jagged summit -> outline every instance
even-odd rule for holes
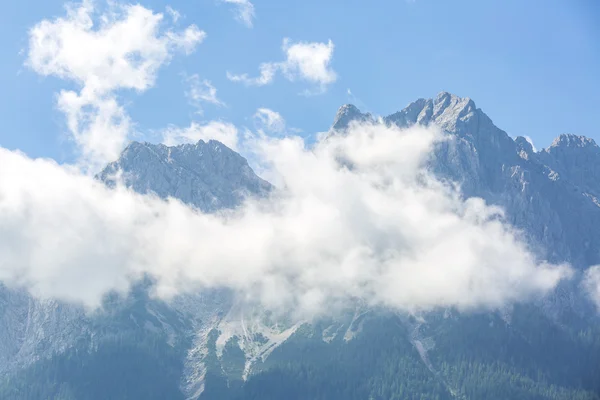
[[[186,151],[194,151],[199,149],[201,151],[210,147],[215,151],[219,152],[222,151],[242,157],[238,153],[231,149],[221,142],[217,140],[211,139],[207,141],[201,139],[194,143],[185,143],[171,146],[160,143],[155,143],[144,141],[132,141],[121,151],[120,159],[129,153],[143,151],[145,150],[161,152],[165,150],[170,151],[167,149],[180,149]]]
[[[131,142],[123,151],[119,159],[107,165],[97,177],[111,186],[114,182],[114,177],[120,172],[125,185],[140,193],[154,193],[162,198],[177,197],[185,203],[192,205],[205,212],[212,212],[222,208],[233,208],[240,204],[247,195],[263,196],[270,191],[271,185],[257,176],[248,164],[246,159],[219,141],[211,140],[207,142],[201,140],[196,143],[173,146],[143,142]]]
[[[470,97],[461,97],[446,91],[442,91],[433,98],[428,99],[422,98],[417,99],[401,110],[383,118],[385,124],[406,127],[417,124],[422,125],[435,124],[447,132],[463,136],[479,137],[478,139],[488,139],[477,133],[488,134],[492,133],[496,138],[489,139],[494,142],[514,142],[513,147],[531,153],[536,153],[531,144],[523,137],[518,137],[513,140],[503,131],[496,127],[488,116],[476,106],[475,102]],[[552,153],[558,149],[582,149],[589,148],[594,152],[600,148],[592,138],[571,134],[560,134],[548,148],[540,151]],[[331,130],[344,130],[353,121],[374,120],[371,114],[363,114],[355,105],[347,104],[339,108]]]
[[[479,113],[488,118],[485,114],[478,109],[473,101],[469,98],[463,98],[448,92],[440,92],[434,99],[427,99],[421,98],[411,103],[402,110],[383,118],[386,123],[404,127],[416,124],[427,125],[434,123],[438,125],[443,129],[449,131],[456,131],[460,121],[465,121]]]
[[[600,174],[600,149],[592,139],[574,135],[561,135],[546,149],[537,152],[525,137],[512,138],[495,124],[470,98],[458,96],[447,92],[442,92],[433,98],[416,100],[400,111],[383,118],[383,123],[404,128],[416,125],[436,125],[447,135],[451,136],[452,140],[440,142],[433,148],[428,168],[440,178],[459,183],[464,197],[480,197],[507,210],[506,219],[519,229],[529,232],[531,241],[535,247],[548,249],[544,257],[554,261],[569,260],[574,266],[581,267],[600,263],[600,233],[596,228],[600,223],[600,184],[597,178]],[[354,115],[362,115],[355,107],[343,106],[338,113],[337,120],[343,115],[345,127],[351,122],[350,117]]]
[[[336,115],[336,117],[338,117],[342,115],[355,114],[359,114],[361,113],[359,109],[353,104],[348,103],[341,106],[338,111]]]
[[[421,98],[411,103],[402,110],[383,118],[383,121],[387,124],[393,124],[402,127],[406,127],[415,124],[427,125],[433,122],[446,130],[456,130],[457,121],[468,119],[478,112],[489,118],[478,109],[473,101],[469,98],[463,98],[447,92],[440,92],[434,99],[427,99]],[[362,113],[354,104],[345,104],[338,109],[331,130],[334,131],[345,131],[351,122],[363,122],[367,121],[374,122],[375,118],[369,113]]]
[[[519,151],[524,150],[527,154],[531,154],[536,152],[531,142],[526,138],[522,136],[519,136],[514,139],[515,143],[516,144]]]
[[[332,126],[332,130],[337,131],[341,131],[347,128],[350,123],[354,121],[359,122],[373,121],[373,116],[369,113],[362,113],[355,105],[351,104],[345,104],[339,108],[334,119],[334,122]]]
[[[555,148],[585,148],[590,147],[599,148],[594,139],[582,136],[572,134],[561,134],[555,139],[549,147],[548,150]]]

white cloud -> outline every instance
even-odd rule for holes
[[[222,0],[223,2],[234,5],[236,8],[236,19],[238,20],[250,28],[253,26],[253,20],[255,16],[254,5],[248,0]]]
[[[79,147],[81,159],[84,167],[95,169],[103,165],[106,160],[114,160],[126,142],[132,124],[129,117],[123,107],[119,105],[114,96],[105,96],[88,101],[73,91],[62,91],[58,95],[58,109],[65,114],[68,128],[73,135],[76,143]]]
[[[251,200],[233,214],[201,214],[173,200],[166,201],[130,192],[120,187],[112,190],[72,169],[46,160],[33,160],[16,152],[0,149],[0,279],[10,286],[23,286],[39,297],[51,296],[95,306],[107,290],[125,290],[133,279],[147,273],[157,278],[156,294],[166,297],[192,289],[227,287],[274,310],[291,310],[307,315],[332,311],[332,306],[355,299],[400,310],[430,309],[440,306],[454,306],[462,310],[483,307],[493,308],[547,293],[562,279],[570,276],[570,268],[538,262],[510,227],[497,218],[500,211],[478,199],[463,200],[456,190],[434,179],[423,167],[432,145],[442,137],[435,129],[417,127],[406,130],[369,125],[352,127],[346,137],[331,137],[309,149],[300,137],[275,138],[259,135],[246,141],[245,150],[256,155],[278,188],[270,199]]]
[[[258,129],[268,132],[277,133],[283,133],[286,129],[286,124],[284,118],[277,112],[267,108],[259,108],[253,117],[256,125]]]
[[[194,75],[184,77],[184,83],[188,86],[185,92],[186,96],[192,105],[196,107],[199,114],[203,114],[201,103],[204,102],[210,103],[216,105],[222,106],[225,104],[217,98],[217,90],[209,80],[201,79],[198,74],[192,74]]]
[[[310,42],[312,43],[304,42],[293,43],[288,38],[284,39],[282,49],[286,55],[285,61],[279,62],[270,62],[261,64],[259,68],[260,74],[257,78],[251,78],[246,74],[234,74],[227,72],[228,79],[248,85],[262,86],[272,82],[277,71],[281,71],[288,80],[293,81],[299,79],[310,83],[316,85],[320,92],[324,91],[328,85],[336,81],[337,75],[330,65],[333,55],[334,46],[331,40],[326,43]]]
[[[530,138],[532,137],[530,137],[526,135],[525,137],[524,135],[525,140],[531,145],[534,152],[537,152],[537,150],[534,144],[532,139]]]
[[[216,121],[212,121],[204,125],[194,122],[188,127],[182,128],[173,126],[166,129],[162,132],[163,139],[163,143],[168,146],[172,146],[187,143],[195,143],[201,140],[207,141],[212,139],[219,141],[234,150],[238,150],[238,130],[234,125],[227,123]]]
[[[175,47],[183,50],[186,54],[190,54],[194,51],[197,44],[203,41],[206,36],[205,32],[198,29],[195,25],[191,25],[182,32],[178,32],[168,31],[165,34],[166,36]]]
[[[268,84],[272,82],[277,71],[280,65],[276,63],[262,63],[259,67],[260,75],[255,78],[250,78],[247,73],[241,74],[232,74],[228,70],[226,74],[228,79],[234,82],[240,82],[250,86],[263,86]]]
[[[283,49],[287,54],[287,60],[283,63],[281,67],[285,75],[291,80],[299,78],[321,85],[327,85],[334,82],[337,78],[336,73],[330,68],[330,64],[333,54],[334,46],[331,40],[326,43],[309,43],[305,42],[293,43],[286,37],[283,44]]]
[[[167,5],[165,9],[167,13],[172,19],[174,23],[177,23],[181,17],[181,15],[178,11]]]
[[[588,268],[584,275],[583,284],[585,290],[588,295],[597,308],[600,313],[600,265]]]
[[[41,21],[29,31],[29,49],[27,65],[39,74],[46,76],[52,75],[73,82],[79,86],[79,91],[63,90],[58,97],[59,108],[66,114],[69,128],[76,144],[81,150],[84,162],[97,166],[116,157],[126,141],[128,132],[128,118],[123,108],[117,104],[116,90],[130,89],[142,92],[154,85],[158,69],[169,61],[174,51],[190,52],[205,38],[205,33],[192,24],[180,33],[171,30],[161,31],[163,15],[138,5],[119,5],[109,1],[107,11],[100,13],[95,1],[85,0],[81,3],[67,6],[65,17]],[[106,144],[99,143],[106,134]]]

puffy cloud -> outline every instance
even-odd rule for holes
[[[303,80],[316,85],[320,92],[324,91],[328,85],[336,81],[337,75],[330,65],[333,56],[334,44],[330,39],[327,43],[309,42],[302,42],[294,43],[287,38],[284,39],[282,48],[286,55],[286,59],[281,62],[270,62],[261,64],[259,68],[260,73],[259,77],[251,78],[246,74],[234,74],[227,72],[228,79],[248,85],[262,86],[272,82],[277,71],[281,71],[288,80],[293,81],[298,79]]]
[[[596,306],[600,313],[600,265],[591,267],[585,272],[583,282],[583,286],[586,292],[592,301]]]
[[[283,48],[287,55],[287,61],[283,63],[281,68],[288,78],[292,80],[298,77],[320,85],[326,85],[335,82],[337,75],[330,67],[330,62],[332,58],[334,47],[333,43],[330,39],[327,43],[308,43],[306,42],[292,43],[288,38],[284,39]]]
[[[168,146],[172,146],[187,143],[194,143],[200,140],[208,141],[212,139],[219,141],[232,149],[237,150],[238,146],[238,130],[234,125],[227,123],[216,121],[212,121],[204,125],[194,122],[188,127],[182,128],[173,126],[166,129],[162,132],[163,136],[163,143]]]
[[[253,20],[255,16],[254,5],[248,0],[222,0],[223,2],[234,5],[236,8],[236,19],[238,20],[250,28],[253,26]]]
[[[180,47],[187,48],[198,43],[206,36],[193,24],[182,32],[168,31],[162,34],[159,29],[163,16],[139,5],[114,6],[111,10],[98,16],[93,2],[88,0],[76,6],[67,6],[67,16],[53,20],[44,20],[30,29],[28,65],[42,75],[53,75],[76,82],[82,86],[82,90],[91,95],[100,95],[113,90],[123,88],[142,91],[153,85],[158,68],[170,59],[172,50]]]
[[[120,187],[110,189],[72,169],[47,160],[33,160],[14,152],[0,149],[0,279],[9,285],[25,287],[38,296],[51,296],[95,306],[108,290],[126,290],[130,282],[146,273],[156,278],[156,294],[167,297],[186,291],[226,287],[273,310],[292,310],[305,316],[328,312],[336,305],[359,299],[371,305],[391,307],[400,310],[426,310],[441,306],[453,306],[463,310],[482,307],[493,308],[547,293],[562,279],[570,276],[570,268],[538,261],[509,225],[503,224],[500,210],[475,197],[464,201],[454,188],[434,179],[423,166],[434,143],[443,139],[434,128],[395,129],[379,125],[353,126],[346,136],[329,137],[309,149],[300,137],[275,138],[259,135],[245,140],[246,151],[257,155],[278,187],[270,198],[249,200],[243,207],[228,213],[202,214],[176,201],[138,195]]]
[[[261,130],[268,132],[276,133],[280,133],[284,132],[286,128],[286,124],[284,118],[277,112],[267,108],[259,108],[254,115],[255,125]]]
[[[107,10],[101,13],[93,0],[85,0],[77,5],[73,4],[66,7],[66,16],[39,22],[29,32],[29,47],[27,65],[42,76],[53,76],[72,81],[79,86],[79,91],[63,90],[58,95],[59,108],[66,114],[69,128],[77,145],[81,151],[84,162],[96,166],[116,157],[127,139],[128,130],[128,118],[123,108],[118,105],[115,92],[120,89],[131,89],[140,92],[153,86],[158,69],[169,61],[175,51],[191,52],[205,37],[205,33],[192,24],[181,32],[161,29],[163,15],[138,5],[118,5],[110,1]],[[102,136],[106,136],[105,143],[100,143]]]
[[[192,105],[196,107],[199,114],[203,114],[201,103],[205,102],[221,106],[225,105],[217,97],[217,90],[208,79],[200,79],[199,74],[193,74],[193,75],[184,77],[184,83],[188,86],[185,92],[186,96]]]

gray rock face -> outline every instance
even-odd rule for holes
[[[89,323],[82,308],[64,305],[54,300],[38,300],[21,290],[10,289],[0,284],[0,377],[9,371],[28,366],[40,359],[48,358],[55,354],[60,353],[71,347],[77,339],[89,335]]]
[[[123,182],[137,192],[145,194],[151,192],[162,198],[174,197],[205,212],[213,212],[220,209],[237,207],[247,195],[265,196],[271,189],[271,185],[257,176],[242,156],[217,141],[205,142],[201,140],[195,144],[186,144],[170,147],[159,144],[133,142],[124,150],[118,160],[111,163],[97,176],[109,185],[114,184],[114,178],[118,172],[122,173]]]
[[[582,191],[588,193],[593,193],[596,198],[600,193],[600,148],[593,139],[569,134],[563,134],[554,140],[550,147],[539,152],[538,157],[540,161],[547,165],[555,171],[564,179],[572,183]]]
[[[522,231],[535,251],[542,257],[554,262],[568,261],[577,267],[583,268],[600,263],[600,190],[600,149],[592,139],[573,135],[562,135],[548,148],[535,153],[530,143],[521,137],[514,139],[493,124],[492,120],[468,98],[461,98],[443,91],[434,99],[419,99],[400,111],[384,118],[385,124],[406,127],[416,124],[425,125],[436,124],[452,139],[437,145],[428,165],[438,177],[460,183],[465,197],[476,196],[484,198],[487,202],[501,206],[505,209],[507,221]],[[362,114],[354,106],[343,106],[338,114],[348,115],[345,110],[353,110],[351,114],[362,121]],[[345,119],[345,127],[351,121]],[[332,130],[337,130],[335,123]]]
[[[351,122],[374,122],[373,117],[368,113],[361,113],[358,108],[351,104],[346,104],[341,107],[336,114],[332,128],[333,129],[338,131],[342,130],[347,129]]]

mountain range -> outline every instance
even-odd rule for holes
[[[0,399],[17,399],[315,399],[600,399],[600,320],[576,283],[566,283],[545,299],[492,312],[460,313],[453,309],[411,314],[357,305],[342,316],[311,321],[279,321],[259,309],[248,308],[226,289],[179,296],[169,304],[148,296],[151,276],[134,287],[126,299],[109,295],[102,310],[90,313],[77,306],[34,298],[25,292],[0,286]],[[348,104],[338,109],[329,135],[342,135],[355,122],[370,122],[401,127],[435,124],[454,140],[437,142],[427,166],[439,179],[459,183],[463,197],[478,197],[505,210],[505,220],[519,230],[529,245],[540,257],[555,263],[568,262],[580,272],[600,261],[600,149],[593,139],[569,134],[560,135],[548,148],[536,150],[525,137],[512,138],[495,124],[472,100],[444,92],[432,99],[419,99],[398,112],[379,119]],[[131,142],[115,162],[108,164],[96,177],[112,187],[117,177],[136,192],[176,198],[204,213],[238,207],[247,196],[267,196],[274,186],[257,176],[242,155],[213,140],[170,147],[160,144]]]

